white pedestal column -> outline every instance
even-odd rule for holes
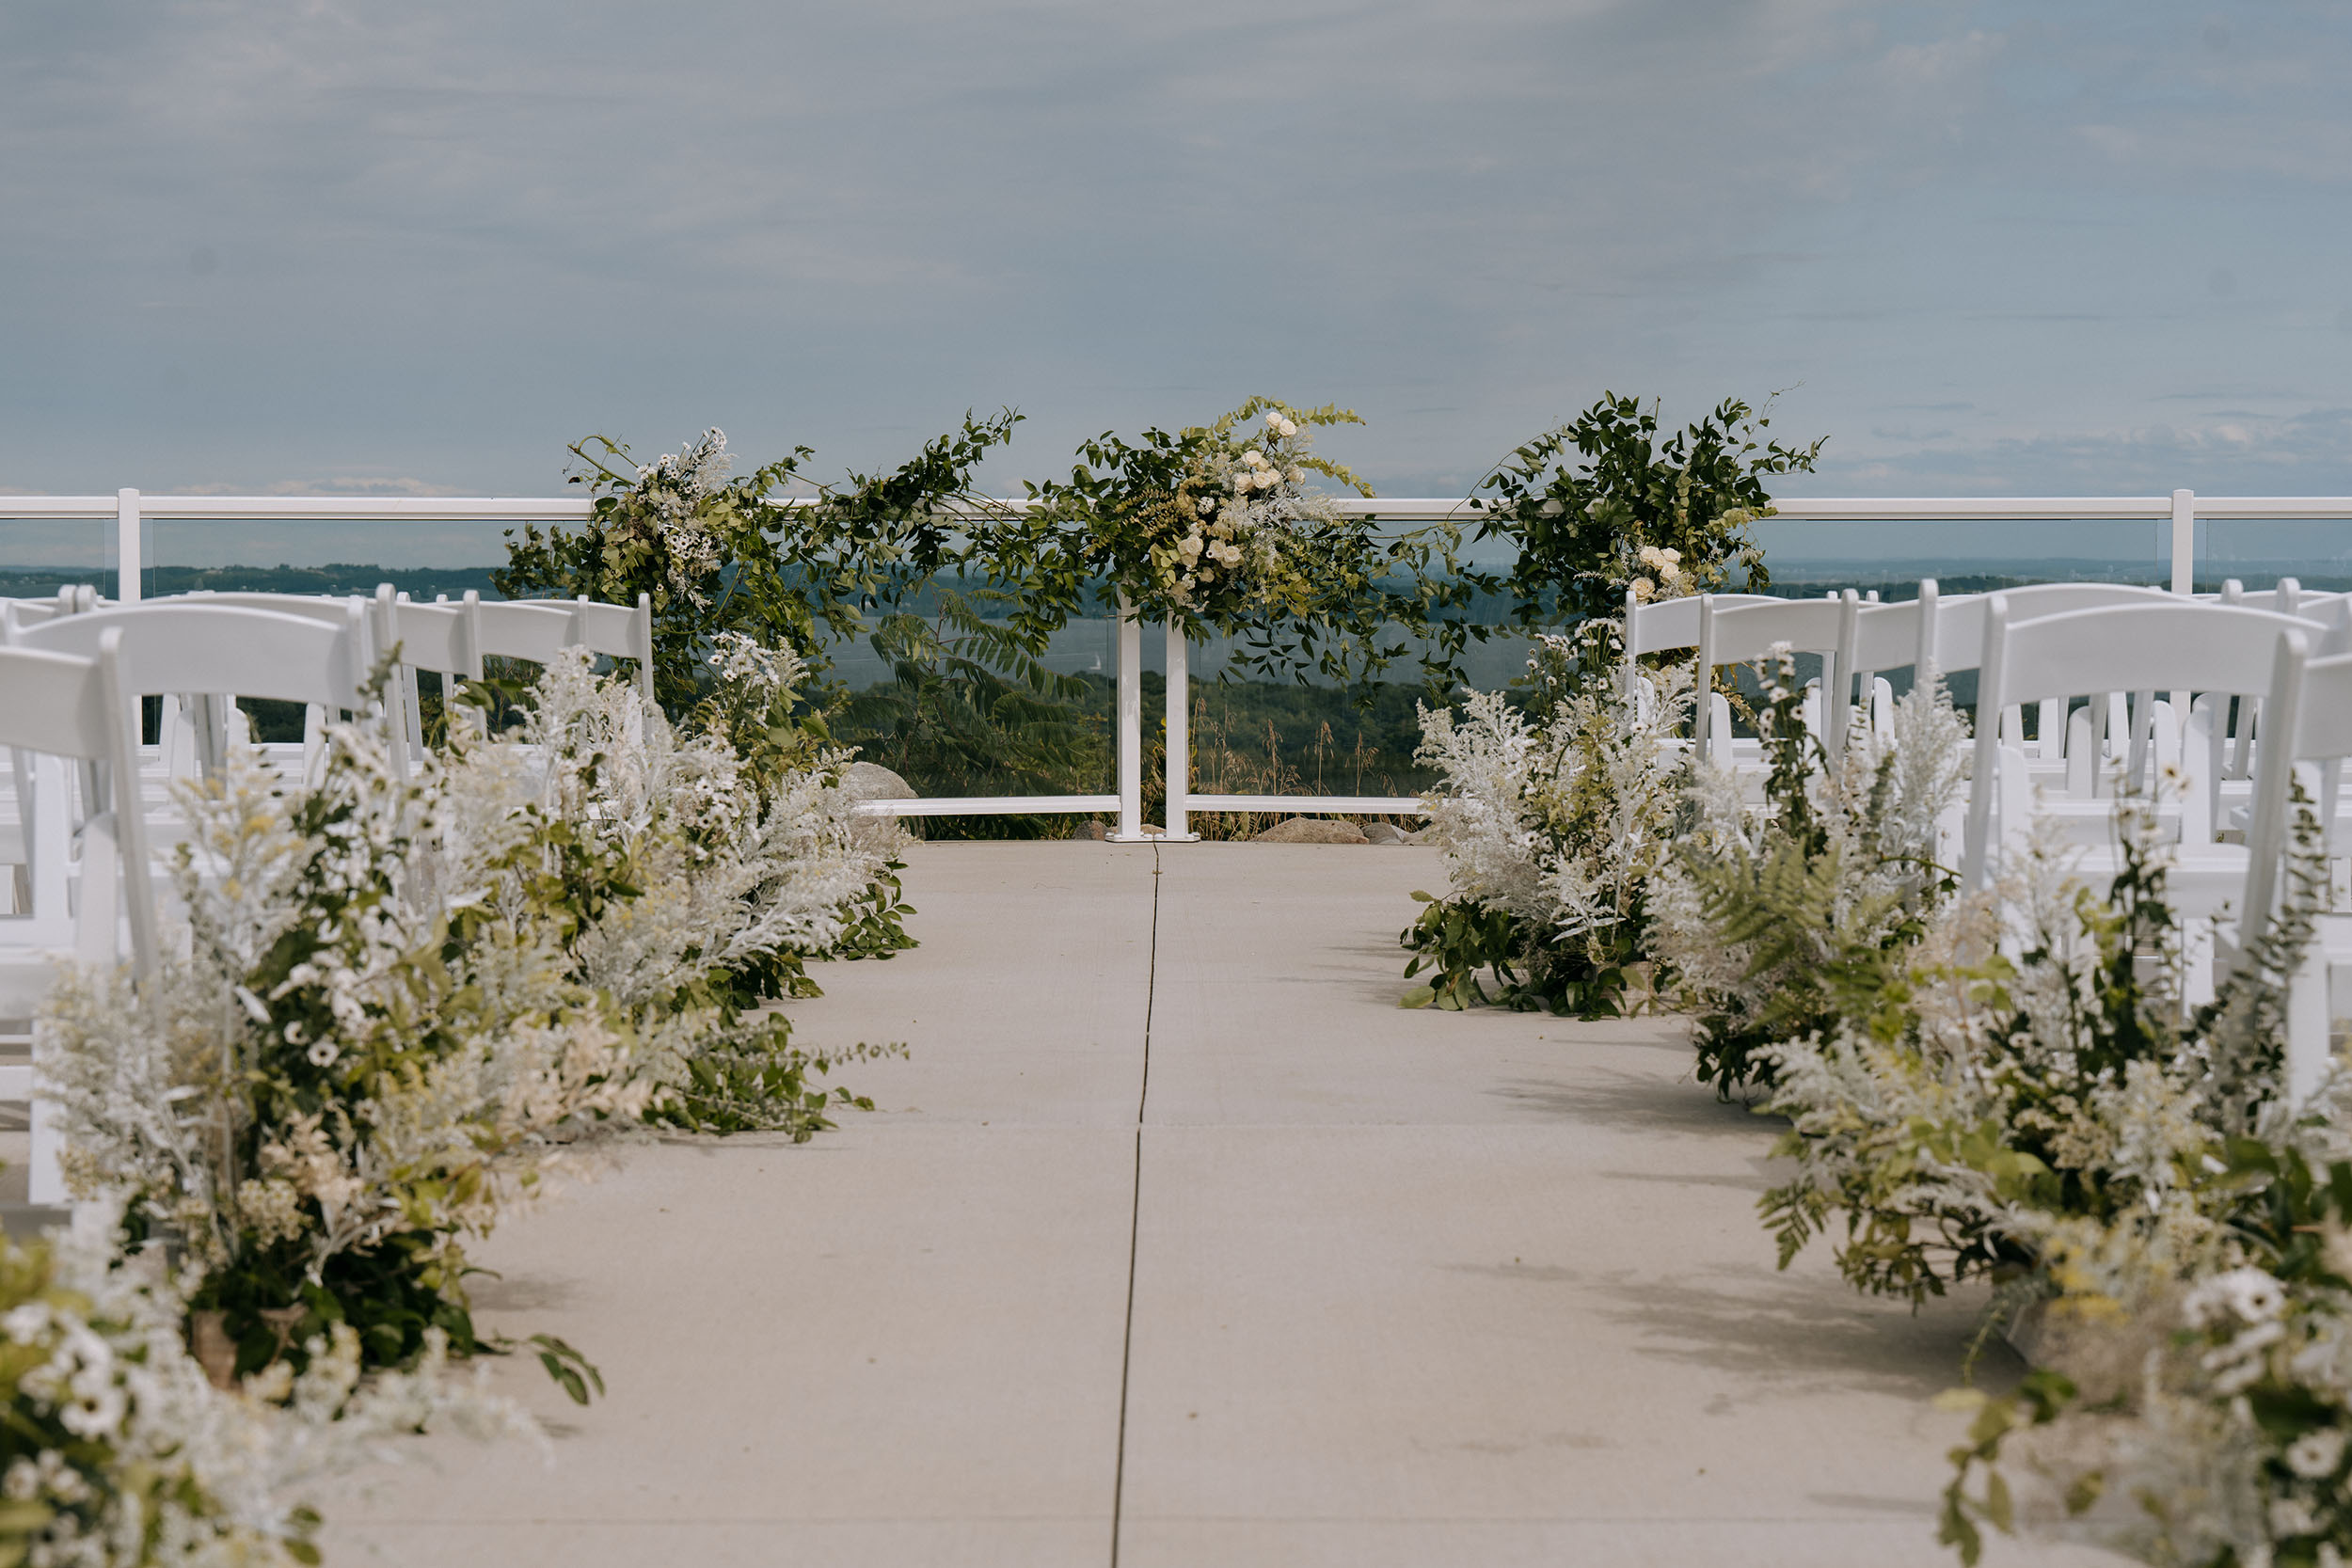
[[[1171,842],[1199,842],[1199,835],[1188,829],[1188,801],[1191,772],[1189,740],[1188,646],[1179,622],[1170,620],[1166,626],[1166,779],[1165,838]]]
[[[1119,820],[1112,842],[1144,842],[1160,836],[1143,832],[1141,799],[1141,743],[1140,626],[1123,594],[1119,603],[1117,736],[1118,790],[1120,801]]]

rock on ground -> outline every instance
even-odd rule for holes
[[[842,787],[845,793],[856,800],[914,800],[918,794],[903,778],[885,767],[866,761],[851,762],[842,776]]]
[[[1418,844],[1421,840],[1418,832],[1408,832],[1392,823],[1382,821],[1376,821],[1364,825],[1362,830],[1368,841],[1375,844]]]
[[[1255,841],[1264,843],[1315,844],[1364,844],[1372,841],[1354,823],[1343,820],[1294,816],[1256,835]]]

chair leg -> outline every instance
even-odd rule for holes
[[[2330,1037],[2332,1021],[2327,961],[2321,942],[2312,942],[2289,985],[2287,1004],[2287,1047],[2285,1063],[2289,1103],[2299,1105],[2308,1101],[2320,1085],[2334,1059]]]
[[[62,1144],[57,1107],[40,1093],[44,1031],[37,1025],[34,1034],[34,1090],[30,1102],[30,1152],[27,1170],[29,1204],[43,1206],[64,1205],[68,1199],[59,1159]]]
[[[2187,919],[2182,925],[2181,1001],[2184,1011],[2190,1011],[2213,1001],[2217,987],[2217,958],[2214,928],[2210,920]]]

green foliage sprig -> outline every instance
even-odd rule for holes
[[[707,691],[709,640],[720,631],[739,631],[767,649],[795,648],[820,672],[825,645],[862,631],[866,611],[899,602],[946,567],[971,557],[982,537],[1004,561],[1034,560],[1040,547],[1019,518],[972,491],[971,474],[989,452],[1008,442],[1021,416],[1009,409],[942,435],[895,470],[850,475],[837,484],[811,482],[803,469],[814,450],[804,447],[731,480],[723,433],[711,429],[694,445],[641,467],[621,443],[595,435],[569,447],[582,467],[569,477],[596,497],[582,528],[509,531],[509,560],[492,579],[510,597],[580,595],[626,606],[650,594],[655,619],[656,691],[665,711],[680,716]],[[809,498],[783,499],[777,493],[795,483],[815,490]]]
[[[1608,392],[1577,419],[1517,449],[1476,487],[1492,494],[1480,515],[1476,539],[1502,538],[1516,547],[1517,557],[1502,583],[1522,623],[1608,616],[1621,610],[1627,588],[1646,582],[1659,596],[1721,589],[1736,568],[1756,591],[1770,585],[1761,550],[1747,530],[1756,519],[1772,515],[1766,479],[1812,468],[1823,442],[1795,448],[1766,437],[1770,415],[1731,398],[1686,428],[1659,439],[1658,404]]]

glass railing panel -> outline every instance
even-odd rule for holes
[[[50,598],[63,586],[85,583],[106,596],[114,596],[116,583],[113,552],[115,523],[111,517],[100,520],[83,518],[0,520],[0,598]]]
[[[824,705],[833,735],[866,759],[897,771],[919,796],[981,798],[1106,795],[1116,792],[1115,745],[1117,626],[1108,616],[1077,618],[1055,633],[1035,658],[1006,646],[1009,628],[1000,606],[982,606],[981,626],[963,625],[928,594],[913,601],[902,618],[870,618],[862,634],[830,642],[821,651]],[[1057,813],[988,821],[978,817],[928,820],[924,830],[933,836],[1061,836],[1083,829],[1089,816]]]
[[[184,519],[151,517],[142,520],[142,597],[159,597],[194,591],[371,594],[385,581],[421,603],[475,590],[485,598],[500,597],[489,575],[507,559],[504,523],[390,520]]]
[[[2341,593],[2352,590],[2352,516],[2329,519],[2269,519],[2234,517],[2201,519],[2198,524],[2197,588],[2202,592],[2219,592],[2226,579],[2236,579],[2249,593],[2274,589],[2282,578],[2294,578],[2306,592]]]

